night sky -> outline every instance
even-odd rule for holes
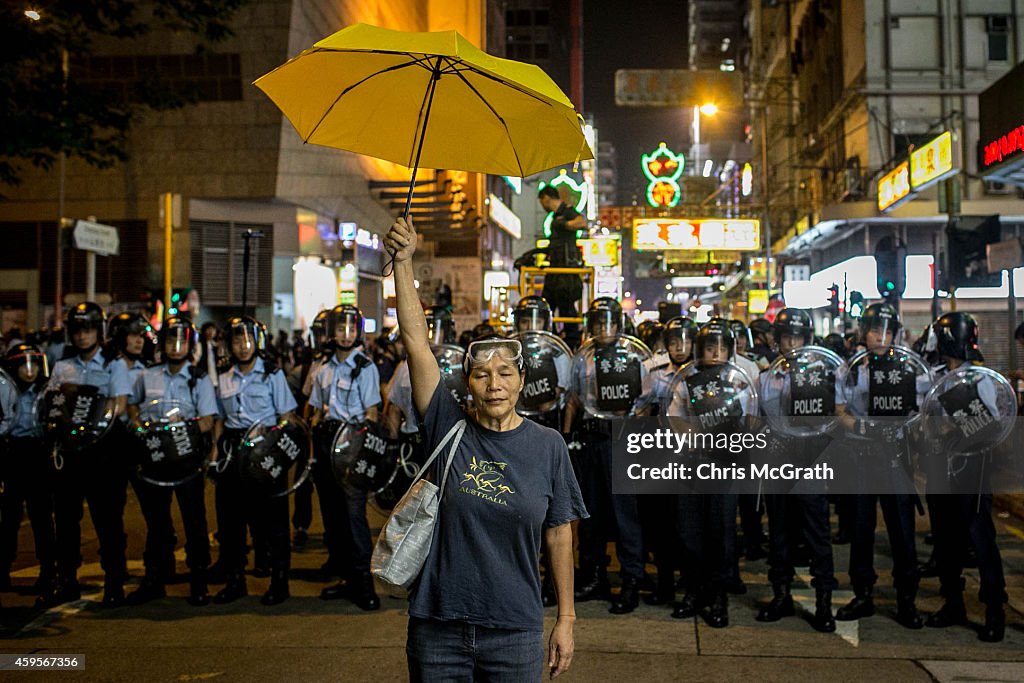
[[[610,141],[616,147],[620,203],[628,204],[633,193],[641,197],[645,184],[640,168],[640,154],[653,150],[662,140],[677,152],[690,145],[690,114],[682,109],[622,107],[615,106],[614,77],[616,69],[631,68],[688,68],[687,4],[685,0],[630,0],[626,2],[584,2],[584,110],[594,115],[600,141]]]

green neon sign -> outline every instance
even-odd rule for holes
[[[685,164],[684,155],[675,153],[667,147],[666,143],[662,142],[652,153],[642,155],[641,162],[643,173],[649,181],[646,194],[648,203],[654,208],[668,208],[675,207],[680,201],[683,194],[678,182],[683,172]]]
[[[547,185],[555,187],[566,186],[567,192],[571,197],[574,193],[578,198],[573,209],[582,214],[587,202],[589,192],[589,188],[586,181],[577,181],[568,175],[565,169],[561,169],[558,175],[546,183],[542,182],[537,189],[541,189]],[[545,218],[543,225],[544,236],[550,239],[551,233],[551,225],[553,218],[553,212],[549,212]],[[558,194],[562,195],[561,190]],[[571,204],[568,200],[566,203]]]

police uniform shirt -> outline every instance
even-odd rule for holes
[[[217,396],[219,409],[225,420],[224,424],[227,429],[246,430],[256,422],[269,427],[276,423],[279,416],[297,409],[297,404],[288,387],[284,374],[279,368],[268,374],[265,369],[265,364],[262,358],[257,357],[250,373],[244,374],[239,370],[237,365],[233,365],[218,378]]]
[[[388,401],[400,409],[404,418],[400,432],[408,434],[417,432],[419,427],[418,417],[414,408],[412,400],[411,383],[407,361],[402,361],[397,368],[393,376],[388,393]]]
[[[645,361],[644,366],[648,369],[648,373],[644,378],[644,394],[650,397],[652,401],[662,401],[669,396],[671,382],[677,369],[671,361],[667,353],[656,353],[652,359]]]
[[[0,435],[5,435],[9,433],[15,423],[19,399],[17,388],[12,381],[5,381],[0,384]]]
[[[95,386],[99,389],[99,393],[109,398],[131,395],[131,385],[129,379],[127,366],[122,358],[106,362],[101,352],[96,352],[88,362],[80,356],[61,360],[54,366],[47,390],[59,390],[63,384],[71,384]]]
[[[18,397],[13,422],[9,432],[10,436],[16,438],[37,438],[42,436],[43,430],[38,413],[40,395],[37,384],[33,384]]]
[[[741,354],[734,354],[733,363],[743,370],[751,380],[751,381],[756,383],[761,372],[761,368],[755,362]]]
[[[333,355],[319,370],[309,402],[312,407],[318,409],[326,408],[328,419],[347,421],[363,421],[368,409],[380,403],[379,376],[376,366],[371,362],[363,367],[356,378],[351,377],[357,368],[356,359],[361,358],[368,360],[360,350],[350,352],[344,361],[339,361],[337,355]]]
[[[217,400],[212,383],[200,377],[193,378],[189,365],[185,364],[176,372],[172,372],[169,365],[163,364],[142,371],[137,377],[129,403],[140,406],[140,418],[144,420],[154,420],[162,418],[161,409],[154,405],[153,401],[163,401],[166,408],[170,402],[177,402],[181,419],[192,419],[197,417],[218,416]]]
[[[129,386],[134,390],[135,385],[139,377],[148,367],[140,359],[132,360],[126,356],[122,356],[127,367]],[[128,417],[126,413],[120,416],[120,421],[127,424]],[[129,403],[131,403],[131,396],[129,396]]]

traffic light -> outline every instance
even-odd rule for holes
[[[830,294],[829,297],[829,311],[832,318],[838,317],[840,312],[840,306],[839,287],[837,284],[833,284],[829,289]]]
[[[875,249],[875,256],[877,271],[877,288],[884,301],[899,296],[904,289],[905,279],[904,265],[900,260],[905,257],[905,247],[901,241],[891,236],[886,236],[879,240]]]
[[[865,297],[861,292],[854,290],[849,293],[850,305],[849,312],[852,318],[860,318],[863,314],[865,307]]]

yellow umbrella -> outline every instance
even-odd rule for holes
[[[404,214],[408,215],[417,168],[452,169],[521,177],[576,160],[594,158],[582,134],[581,120],[566,96],[539,67],[492,56],[477,48],[455,31],[416,33],[396,31],[358,23],[337,32],[255,81],[291,122],[304,141],[372,156],[411,167],[412,176]]]

